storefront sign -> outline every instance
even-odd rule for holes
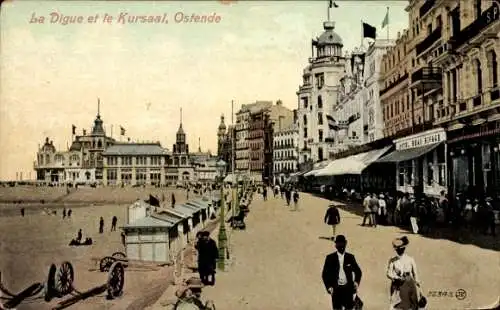
[[[446,134],[444,130],[432,131],[428,131],[418,135],[408,137],[395,141],[397,151],[398,150],[402,150],[414,148],[421,147],[446,141]]]

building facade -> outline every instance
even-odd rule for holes
[[[72,143],[69,149],[65,151],[57,151],[51,140],[47,137],[43,146],[38,148],[37,155],[37,159],[34,163],[34,169],[36,172],[38,181],[51,182],[56,183],[87,184],[100,183],[103,179],[103,166],[104,166],[102,154],[106,149],[116,143],[114,139],[106,135],[99,110],[89,135],[84,129],[82,135],[74,135]]]
[[[303,72],[303,82],[297,93],[298,101],[299,153],[299,162],[303,163],[321,161],[327,159],[330,151],[333,147],[334,138],[326,120],[326,115],[331,115],[337,102],[338,90],[340,79],[344,74],[345,58],[342,53],[342,49],[343,45],[341,37],[334,31],[336,24],[332,21],[328,21],[323,24],[324,32],[318,37],[312,41],[312,54],[308,65]]]
[[[164,185],[167,178],[168,172],[167,164],[170,158],[170,153],[158,143],[118,143],[108,148],[103,154],[104,160],[104,175],[103,184],[111,186],[122,185],[126,186],[133,185]]]
[[[288,177],[293,173],[298,171],[298,147],[299,133],[298,124],[296,123],[289,126],[280,128],[273,133],[273,156],[274,160],[273,179],[274,184],[284,184]]]
[[[434,65],[443,68],[442,91],[442,100],[433,106],[435,117],[435,125],[441,126],[447,129],[448,137],[449,187],[451,197],[460,192],[472,197],[490,196],[495,197],[500,193],[500,98],[498,56],[500,52],[499,34],[500,30],[500,10],[498,1],[448,1],[444,4],[426,7],[424,11],[425,18],[436,21],[433,25],[434,43],[431,44],[426,52],[432,54]]]

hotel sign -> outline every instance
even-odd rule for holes
[[[395,141],[396,145],[396,150],[403,150],[421,147],[443,142],[447,141],[446,140],[446,132],[443,130],[431,130],[433,131],[428,131],[421,134],[403,138],[397,141]]]

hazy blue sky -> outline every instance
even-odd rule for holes
[[[71,138],[71,125],[75,124],[80,135],[83,127],[89,131],[95,117],[97,108],[97,97],[101,98],[101,114],[108,134],[113,123],[113,137],[118,137],[118,127],[122,125],[133,140],[158,140],[170,150],[179,124],[179,107],[184,108],[183,124],[192,151],[198,148],[198,137],[201,137],[201,147],[216,152],[216,131],[221,113],[225,114],[230,123],[231,99],[235,100],[235,110],[242,104],[260,100],[282,100],[291,110],[297,106],[296,92],[301,81],[301,73],[311,52],[310,41],[322,33],[322,23],[326,20],[328,1],[239,1],[230,5],[224,5],[216,1],[162,2],[82,2],[14,1],[3,4],[1,12],[0,157],[0,179],[14,179],[17,171],[23,171],[24,177],[32,169],[38,144],[47,136],[54,141],[56,147],[65,148]],[[344,39],[344,50],[350,50],[361,43],[361,19],[377,27],[380,37],[386,39],[386,30],[379,30],[388,6],[390,6],[390,38],[407,27],[406,1],[338,1],[339,8],[332,10],[332,18],[336,23],[336,32]],[[169,24],[104,24],[101,19],[106,13],[117,18],[122,11],[132,15],[168,15]],[[178,12],[185,14],[216,14],[222,18],[219,24],[175,23],[174,16]],[[97,23],[63,25],[51,23],[49,14],[53,12],[69,16],[99,16]],[[33,15],[47,17],[44,24],[29,23]]]

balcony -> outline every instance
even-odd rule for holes
[[[435,0],[428,0],[420,7],[419,11],[419,15],[421,19],[426,13],[430,11],[435,4]]]
[[[380,97],[381,96],[389,91],[401,83],[408,79],[408,75],[406,72],[405,74],[392,83],[388,85],[389,86],[379,92]]]
[[[499,4],[493,1],[491,6],[481,14],[481,16],[476,19],[469,25],[463,29],[456,35],[452,37],[449,41],[453,49],[457,49],[464,45],[472,39],[477,36],[487,27],[499,19],[500,15],[498,11],[499,11]]]
[[[440,39],[442,35],[442,31],[441,27],[438,27],[427,36],[423,41],[416,45],[416,54],[419,55],[421,54],[433,45],[436,41]]]
[[[412,87],[416,85],[422,85],[425,87],[419,89],[423,94],[433,89],[442,87],[442,69],[435,67],[423,67],[412,74],[411,78],[412,82]]]

